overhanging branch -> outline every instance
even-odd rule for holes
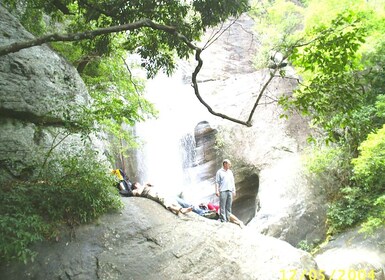
[[[151,27],[149,28],[165,31],[165,32],[178,35],[175,27],[171,26],[157,24],[152,21],[148,19],[145,19],[132,23],[121,25],[102,28],[94,30],[70,34],[59,34],[55,33],[22,42],[16,42],[9,45],[4,46],[0,46],[0,56],[20,51],[20,50],[36,46],[39,46],[46,43],[63,41],[78,41],[86,39],[92,39],[98,36],[102,35],[127,31],[138,29],[145,27]],[[187,43],[184,39],[185,43]],[[188,45],[191,47],[189,43]]]
[[[192,75],[192,85],[194,89],[194,92],[200,103],[206,107],[211,114],[248,127],[252,127],[252,118],[262,96],[267,87],[272,80],[276,71],[272,74],[261,90],[246,122],[215,111],[211,108],[209,104],[204,101],[200,94],[197,81],[197,77],[203,65],[203,61],[200,56],[203,50],[195,45],[185,36],[177,31],[177,27],[158,24],[148,19],[144,19],[136,22],[127,24],[102,28],[95,30],[82,32],[71,34],[52,34],[22,42],[17,42],[4,46],[0,46],[0,57],[8,54],[17,52],[23,49],[41,45],[46,43],[64,41],[78,41],[86,39],[92,39],[98,36],[108,34],[133,30],[147,27],[169,33],[177,37],[189,47],[195,51],[195,58],[198,63]]]
[[[199,101],[207,108],[210,113],[221,118],[229,120],[233,122],[251,127],[252,126],[251,122],[245,122],[241,120],[233,118],[221,113],[215,112],[203,99],[200,94],[197,82],[197,76],[202,67],[203,63],[203,61],[200,56],[201,52],[201,50],[197,49],[196,51],[195,58],[198,62],[198,64],[195,69],[192,75],[192,85],[194,89],[195,94]]]

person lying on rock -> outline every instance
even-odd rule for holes
[[[191,207],[193,212],[194,212],[201,216],[206,218],[218,220],[219,218],[219,205],[215,205],[210,202],[209,204],[202,203],[197,207],[178,196],[177,195],[176,199],[179,204],[183,207]],[[231,214],[230,217],[230,222],[234,223],[242,228],[245,226],[243,222],[233,214]]]
[[[182,207],[188,208],[192,208],[192,211],[197,214],[204,217],[212,219],[218,219],[219,217],[216,211],[215,210],[203,209],[199,207],[197,207],[178,196],[177,195],[176,200]]]
[[[176,200],[158,192],[155,187],[154,187],[150,184],[146,183],[145,185],[142,185],[138,182],[134,182],[136,183],[132,184],[133,190],[132,192],[134,197],[135,196],[144,197],[152,200],[157,202],[162,205],[167,209],[177,215],[180,213],[184,214],[188,213],[192,211],[192,207],[181,207]]]

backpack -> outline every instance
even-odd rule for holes
[[[118,187],[119,193],[123,196],[132,196],[132,184],[129,179],[123,171],[124,170],[119,169],[115,169],[117,170],[114,170],[114,174],[119,178],[119,182],[116,185],[117,189]]]

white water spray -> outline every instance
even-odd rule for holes
[[[194,95],[193,89],[190,85],[183,83],[183,77],[180,71],[171,77],[160,75],[148,82],[145,98],[154,104],[159,111],[159,118],[140,123],[136,127],[136,133],[144,143],[143,147],[137,152],[138,178],[141,182],[150,182],[173,194],[178,194],[186,187],[197,182],[194,174],[189,174],[186,168],[194,161],[195,155],[194,127],[209,113],[203,112],[202,106]]]

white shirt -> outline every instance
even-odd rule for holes
[[[230,191],[235,192],[235,186],[234,177],[232,171],[229,169],[227,169],[227,171],[223,168],[222,168],[218,170],[216,174],[216,182],[219,187],[219,189],[218,187],[219,192],[226,191]]]

